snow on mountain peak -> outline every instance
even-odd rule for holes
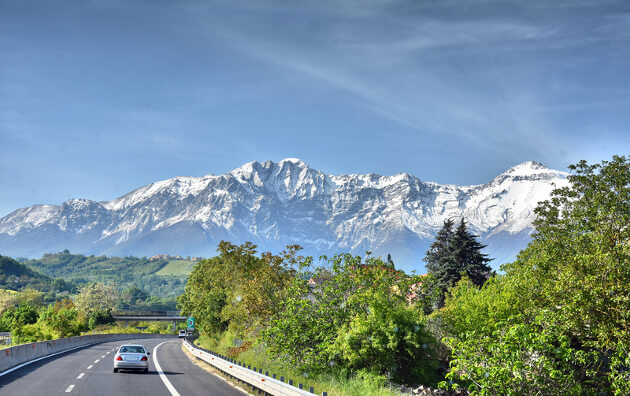
[[[471,186],[443,185],[425,182],[407,173],[385,176],[375,174],[351,175],[328,175],[295,158],[287,158],[279,162],[251,162],[220,176],[179,177],[148,184],[112,201],[99,203],[83,199],[72,199],[59,206],[42,205],[21,209],[0,219],[0,250],[16,255],[34,255],[75,246],[84,253],[152,254],[167,247],[172,251],[188,255],[212,255],[219,240],[229,240],[235,243],[251,241],[272,252],[290,243],[301,244],[311,254],[326,254],[353,249],[353,253],[362,254],[367,250],[380,254],[405,252],[421,258],[429,243],[446,218],[462,215],[473,231],[484,237],[498,236],[504,240],[530,233],[536,203],[547,198],[553,187],[567,184],[566,173],[553,170],[531,161],[516,165],[486,184]],[[50,244],[45,246],[32,243],[34,237]],[[53,234],[56,227],[64,234]]]
[[[300,165],[307,165],[303,161],[297,158],[285,158],[278,163],[280,164],[286,162],[288,162]]]

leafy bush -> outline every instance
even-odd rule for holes
[[[364,263],[361,257],[347,254],[340,254],[330,259],[327,266],[319,269],[312,275],[316,285],[309,286],[304,275],[296,277],[279,312],[272,317],[269,325],[262,333],[262,339],[271,355],[300,369],[315,372],[333,371],[346,376],[356,373],[373,380],[383,381],[388,378],[398,381],[434,381],[436,362],[434,354],[436,341],[426,329],[426,320],[423,311],[424,305],[410,306],[410,286],[419,282],[419,278],[408,276],[377,258],[367,257]]]
[[[452,336],[446,340],[452,349],[452,366],[448,376],[457,384],[468,385],[475,394],[556,394],[603,393],[629,394],[630,360],[628,356],[630,341],[630,205],[630,159],[615,156],[612,161],[590,166],[584,161],[569,168],[576,173],[569,176],[570,186],[555,190],[551,199],[540,204],[537,209],[536,232],[530,245],[520,253],[516,261],[503,267],[506,273],[478,291],[465,282],[450,291],[445,308],[436,315],[442,318],[444,327]]]

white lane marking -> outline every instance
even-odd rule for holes
[[[162,345],[169,341],[166,341],[161,343],[154,347],[153,352],[153,359],[157,370],[160,377],[171,394],[173,396],[180,396],[180,395],[168,379],[162,370],[157,358],[157,349]]]
[[[93,362],[96,363],[97,363],[101,360],[99,359],[98,359]]]
[[[101,359],[106,357],[104,356],[106,355],[103,355],[102,354]]]
[[[35,359],[29,361],[21,364],[12,368],[7,370],[0,373],[0,377],[19,369],[23,367],[44,359],[45,359],[58,355],[72,351],[77,349],[84,348],[91,346],[98,343],[92,343],[90,344],[82,345],[58,352],[48,355]]]
[[[93,368],[93,365],[89,365],[87,368],[88,370]]]
[[[86,373],[80,373],[77,377],[77,379],[81,379],[85,374]]]
[[[67,393],[71,392],[72,390],[75,386],[76,385],[69,385],[67,389],[64,391]]]

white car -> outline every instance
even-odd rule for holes
[[[143,345],[121,345],[114,356],[113,364],[114,363],[113,373],[117,373],[119,369],[139,370],[146,374],[148,372],[150,351],[148,353]]]
[[[179,333],[179,338],[185,338],[187,334],[186,331],[187,330],[180,330]]]

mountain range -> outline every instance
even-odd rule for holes
[[[150,256],[159,253],[212,257],[220,239],[238,243],[250,241],[259,246],[259,251],[278,252],[291,243],[304,247],[303,253],[315,256],[345,252],[363,255],[367,250],[383,257],[390,253],[398,268],[424,270],[423,256],[445,220],[464,218],[469,228],[487,245],[486,252],[494,259],[493,266],[512,260],[529,241],[537,203],[548,198],[553,189],[567,184],[567,173],[547,168],[536,162],[526,162],[513,167],[485,184],[468,186],[446,185],[425,181],[404,172],[390,177],[373,174],[329,175],[311,167],[301,160],[288,158],[279,162],[250,162],[226,174],[197,177],[178,177],[146,185],[112,201],[98,202],[86,199],[70,199],[60,205],[43,204],[19,209],[0,219],[0,255],[35,257],[69,248],[74,253],[91,254]]]

